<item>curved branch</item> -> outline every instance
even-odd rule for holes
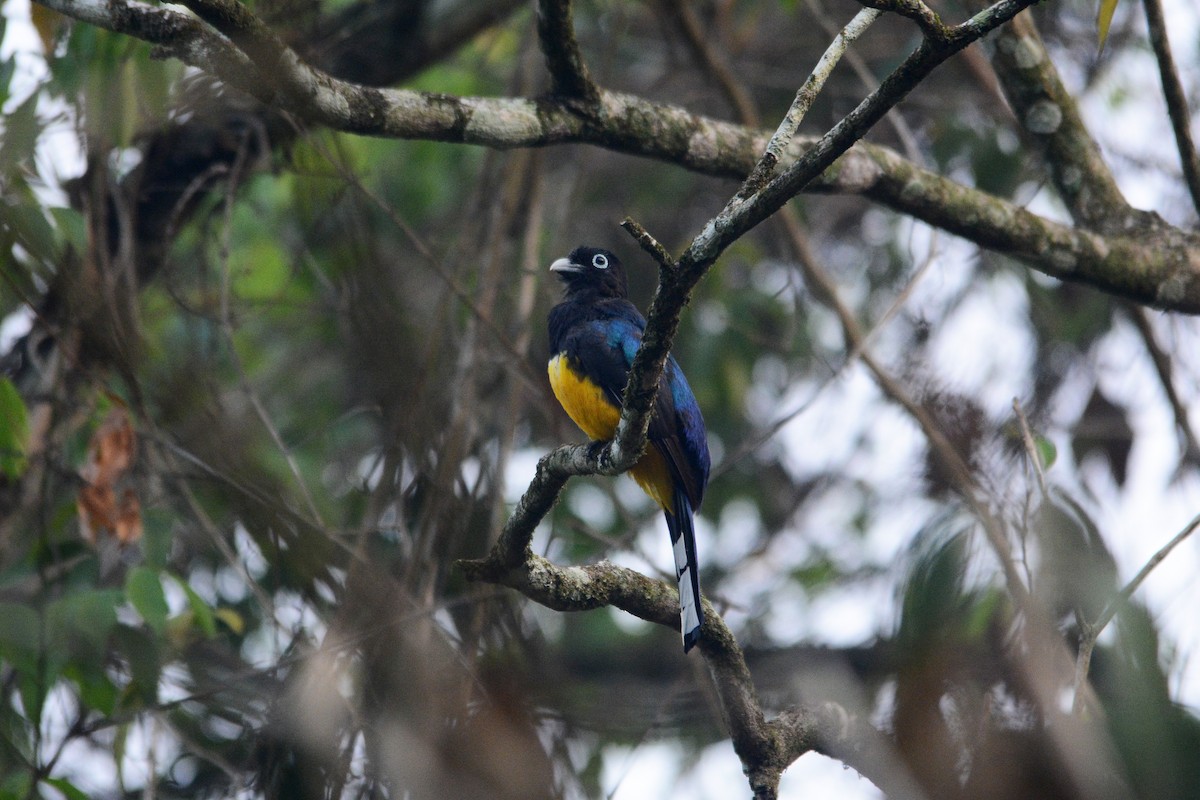
[[[865,721],[834,703],[789,709],[771,721],[764,716],[744,654],[720,614],[705,600],[704,632],[698,644],[719,696],[722,713],[735,750],[744,765],[755,797],[773,798],[784,769],[810,750],[828,754],[862,773],[891,796],[907,798],[919,796],[897,763],[886,738]],[[606,561],[583,566],[561,567],[527,550],[515,561],[508,560],[512,553],[498,546],[485,560],[457,562],[469,580],[495,583],[513,588],[538,603],[557,611],[577,611],[613,606],[646,621],[677,630],[679,612],[676,587]],[[571,448],[563,448],[550,455],[548,459]]]
[[[863,6],[877,11],[894,13],[907,18],[914,22],[922,31],[927,38],[935,40],[945,39],[949,34],[949,29],[934,10],[920,0],[857,0]]]

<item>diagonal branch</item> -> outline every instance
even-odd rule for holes
[[[552,94],[562,99],[580,101],[588,108],[599,106],[599,91],[591,78],[583,59],[575,34],[572,18],[570,0],[537,0],[537,29],[540,47],[544,55],[552,83]]]
[[[933,42],[927,38],[918,49],[849,115],[830,130],[793,165],[759,191],[748,196],[739,191],[713,220],[706,224],[675,264],[663,264],[660,270],[660,282],[648,312],[643,341],[631,368],[621,425],[625,427],[627,416],[647,413],[679,320],[680,309],[689,301],[692,291],[726,247],[781,207],[851,147],[868,129],[909,93],[934,68],[980,36],[1000,25],[1036,0],[1004,0],[950,31],[946,38]],[[872,15],[864,16],[858,23],[867,24]],[[791,123],[785,121],[780,127],[785,131]],[[644,437],[646,419],[639,427]]]
[[[1076,662],[1074,712],[1079,713],[1083,708],[1085,695],[1082,689],[1086,686],[1095,645],[1100,635],[1118,613],[1122,610],[1152,571],[1167,557],[1174,548],[1194,533],[1200,525],[1200,515],[1196,515],[1183,529],[1151,556],[1139,571],[1117,594],[1106,606],[1095,621],[1081,620],[1080,640]]]
[[[688,0],[662,0],[667,12],[674,16],[687,46],[699,64],[717,84],[740,121],[751,127],[758,127],[760,123],[754,101],[744,85],[738,80],[728,59],[712,45],[713,36],[706,31],[693,6]]]
[[[1024,15],[998,34],[990,49],[991,60],[1005,94],[1019,121],[1024,138],[1041,152],[1057,191],[1076,223],[1090,230],[1109,232],[1128,230],[1136,225],[1151,226],[1153,218],[1130,207],[1120,190],[1095,140],[1087,129],[1074,98],[1064,85],[1030,16]],[[984,0],[971,0],[975,7],[984,5]]]
[[[828,168],[939,65],[974,41],[1008,21],[1038,0],[1001,0],[968,21],[949,29],[945,38],[923,40],[916,50],[852,111],[809,148],[799,159],[759,192],[738,202],[736,198],[699,234],[679,261],[684,271],[702,274],[730,244],[779,208]]]
[[[1186,97],[1171,50],[1162,7],[1161,0],[1144,0],[1150,42],[1156,57],[1168,113],[1174,133],[1186,184],[1191,195],[1194,208],[1200,213],[1200,160],[1191,131],[1191,124]]]
[[[775,169],[785,154],[801,123],[836,65],[851,43],[867,30],[882,12],[871,9],[863,9],[835,36],[833,41],[822,55],[813,71],[797,93],[783,120],[767,144],[766,151],[745,182],[737,197],[742,200],[761,190],[774,174]]]
[[[1170,355],[1157,341],[1149,315],[1144,308],[1131,304],[1126,304],[1127,310],[1149,355],[1173,414],[1182,452],[1181,464],[1195,463],[1200,457],[1200,444],[1192,427],[1189,417],[1189,409],[1175,386]]]

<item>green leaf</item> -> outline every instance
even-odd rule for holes
[[[41,128],[36,113],[37,104],[40,96],[39,92],[34,92],[23,102],[4,116],[3,135],[0,139],[0,174],[11,172],[31,159]]]
[[[3,217],[0,221],[0,228],[7,231],[13,242],[20,245],[44,271],[46,265],[53,262],[56,252],[56,243],[54,229],[43,213],[41,209],[31,204],[14,204],[6,203],[3,208]]]
[[[0,780],[0,798],[23,798],[29,795],[32,776],[29,770],[15,770]]]
[[[86,222],[82,214],[74,209],[66,207],[56,207],[48,209],[63,245],[69,246],[77,253],[86,253],[87,243]]]
[[[15,387],[9,379],[0,377],[0,474],[14,480],[20,477],[26,466],[26,447],[29,434],[27,409]]]
[[[63,658],[75,656],[83,660],[103,655],[109,634],[117,623],[117,608],[125,599],[124,593],[117,590],[87,590],[61,598],[48,606],[46,613],[47,643],[57,657]]]
[[[210,638],[215,636],[217,632],[216,620],[212,609],[190,586],[187,582],[177,577],[172,576],[185,592],[188,600],[193,622],[206,636]]]
[[[89,796],[84,792],[65,779],[57,778],[47,778],[42,781],[60,792],[69,800],[89,800]]]
[[[138,567],[131,570],[126,581],[126,596],[150,628],[159,634],[163,631],[169,612],[160,577],[158,571],[145,567]]]
[[[144,629],[121,625],[114,631],[114,640],[117,648],[124,656],[128,667],[130,680],[123,690],[120,704],[121,708],[143,708],[157,702],[157,692],[161,669],[161,650],[160,641]]]
[[[17,677],[17,686],[21,699],[21,703],[25,718],[34,726],[40,725],[47,695],[54,684],[57,674],[51,674],[48,670],[44,675],[28,672],[18,672]]]
[[[143,555],[146,566],[161,568],[165,565],[173,543],[173,515],[160,508],[144,508],[142,512],[143,524],[143,537],[141,541]]]
[[[0,603],[0,655],[17,669],[36,673],[41,645],[40,629],[41,622],[36,611],[28,606],[10,603]]]
[[[79,660],[64,670],[64,676],[74,681],[79,688],[79,698],[87,708],[97,711],[106,716],[111,716],[116,708],[119,692],[118,688],[106,674],[99,662]]]
[[[1057,455],[1057,450],[1054,444],[1048,439],[1040,435],[1034,435],[1034,442],[1038,457],[1041,462],[1043,469],[1048,470],[1055,463]]]
[[[1099,47],[1103,48],[1107,38],[1112,20],[1118,1],[1119,0],[1101,0],[1098,10],[1097,20]]]

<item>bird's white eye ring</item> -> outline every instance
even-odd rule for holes
[[[603,254],[597,254],[593,256],[592,263],[593,266],[598,269],[607,269],[609,266],[609,259]]]

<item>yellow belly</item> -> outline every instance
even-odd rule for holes
[[[572,369],[566,357],[560,354],[550,360],[548,370],[552,390],[564,409],[575,423],[593,440],[604,441],[613,438],[620,416],[620,409],[609,399],[604,390]],[[674,485],[668,464],[659,449],[651,444],[637,464],[630,471],[631,475],[648,495],[666,511],[672,508]]]

